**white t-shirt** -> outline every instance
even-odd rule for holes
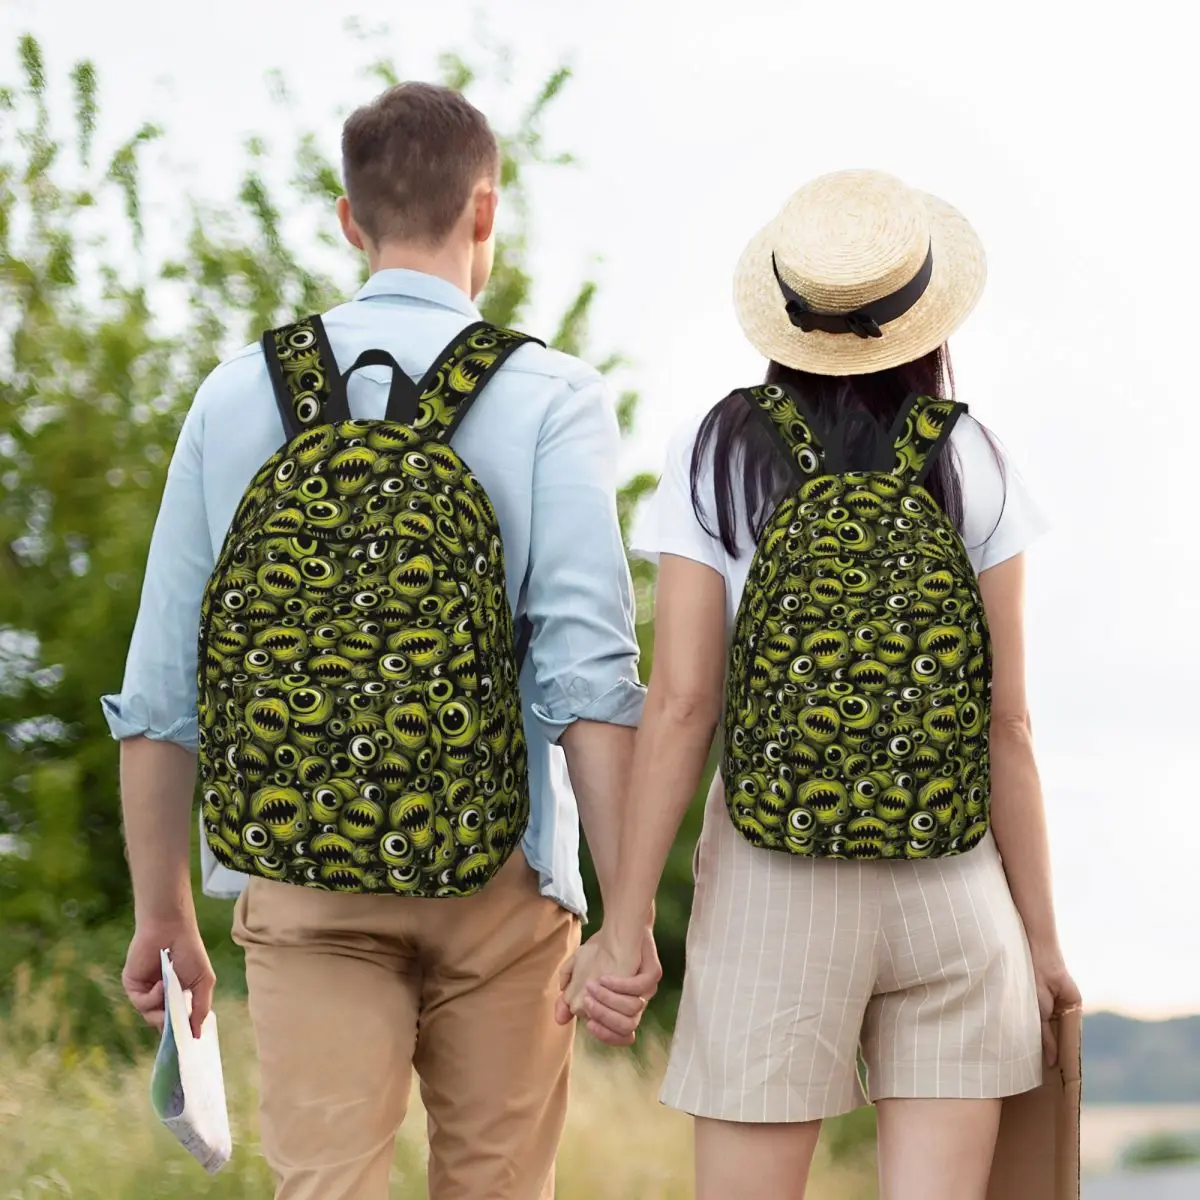
[[[1048,527],[1045,520],[1002,448],[994,446],[978,423],[966,413],[957,422],[942,453],[955,452],[962,482],[965,545],[977,574],[1025,550]],[[645,504],[633,532],[633,553],[655,562],[662,552],[691,559],[716,569],[726,580],[728,628],[732,629],[754,550],[754,541],[735,480],[734,492],[738,516],[738,556],[730,557],[718,537],[710,535],[696,517],[692,502],[690,468],[693,449],[703,416],[690,419],[671,440],[658,490]],[[710,528],[717,529],[711,448],[699,480],[698,495]]]

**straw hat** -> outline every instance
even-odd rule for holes
[[[734,277],[734,301],[739,321],[750,342],[764,355],[786,366],[822,375],[860,375],[912,361],[943,344],[974,308],[986,279],[985,255],[976,233],[958,211],[935,197],[918,192],[888,174],[857,169],[825,175],[805,185],[789,199],[778,216],[754,238],[741,257]]]

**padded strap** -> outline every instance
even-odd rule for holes
[[[513,352],[529,342],[545,345],[540,340],[519,332],[478,321],[464,329],[429,370],[417,386],[420,396],[418,413],[411,427],[428,437],[447,443],[484,387]]]
[[[756,416],[771,435],[800,482],[827,473],[825,447],[815,432],[815,424],[802,402],[792,389],[783,385],[770,384],[738,390]]]
[[[321,318],[315,315],[278,329],[266,331],[262,339],[264,353],[286,436],[289,442],[305,429],[350,418],[344,382],[339,373]]]
[[[967,406],[961,403],[927,396],[910,396],[902,408],[893,431],[893,461],[890,472],[918,485],[923,483],[949,436],[960,415],[967,411]]]

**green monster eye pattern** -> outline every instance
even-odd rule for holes
[[[898,423],[891,471],[834,472],[809,420],[783,387],[768,386],[744,392],[796,465],[794,493],[786,494],[761,534],[740,606],[730,651],[722,769],[730,814],[737,828],[752,845],[801,855],[859,860],[940,857],[966,852],[980,843],[989,828],[990,651],[986,621],[974,571],[957,533],[921,482],[961,408],[948,402],[916,397]]]
[[[247,489],[203,597],[198,671],[204,828],[217,860],[231,869],[303,886],[346,892],[374,891],[416,897],[469,895],[487,883],[519,844],[529,819],[528,774],[503,549],[495,511],[478,480],[449,443],[449,436],[477,392],[524,336],[485,325],[472,326],[420,385],[420,407],[411,423],[348,420],[333,395],[339,383],[318,321],[309,320],[267,336],[277,397],[297,432],[262,466]],[[776,646],[778,661],[788,663],[798,639]]]

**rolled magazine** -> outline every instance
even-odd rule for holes
[[[199,1037],[193,1036],[190,1025],[190,993],[185,993],[174,971],[168,950],[161,951],[164,992],[164,1027],[151,1078],[151,1103],[158,1118],[209,1174],[216,1174],[231,1159],[232,1145],[215,1015],[211,1010],[203,1022]]]

